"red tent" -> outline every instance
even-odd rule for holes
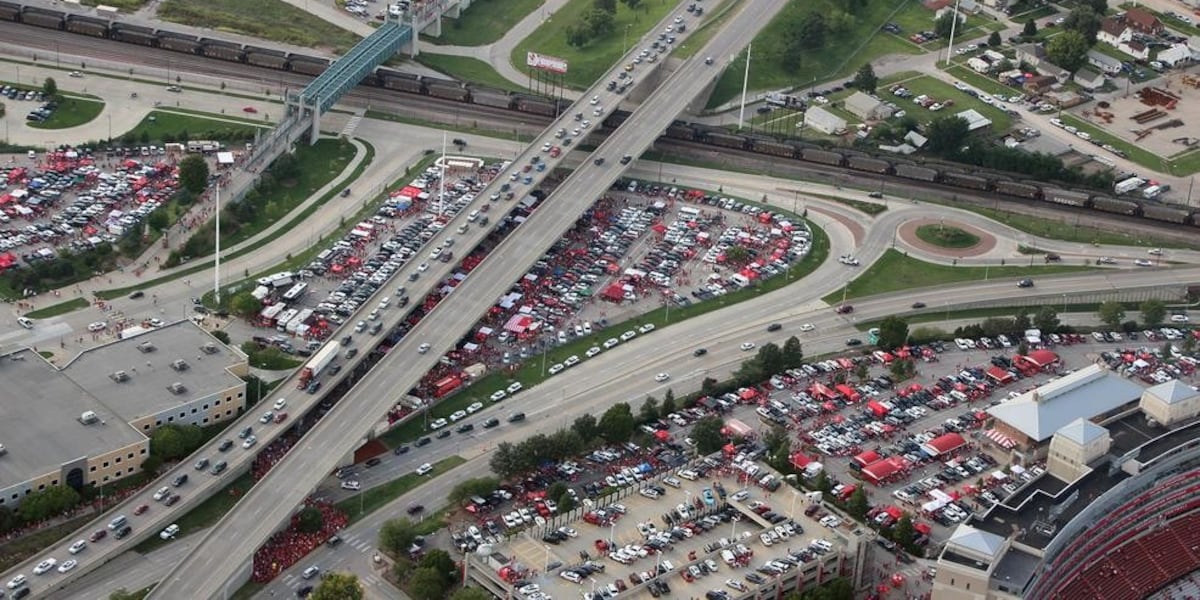
[[[837,384],[836,387],[837,391],[850,402],[857,402],[861,399],[861,395],[858,392],[848,385],[844,384]]]
[[[1058,363],[1060,359],[1058,355],[1052,351],[1044,349],[1039,349],[1033,351],[1028,354],[1027,359],[1036,365],[1040,368],[1044,368]]]
[[[790,461],[793,466],[798,469],[803,469],[813,461],[810,459],[801,452],[793,452],[790,457]]]
[[[1012,374],[1007,371],[996,366],[992,366],[987,371],[987,376],[998,384],[1003,385],[1010,383],[1013,379]]]
[[[874,399],[867,402],[867,408],[873,413],[876,418],[883,418],[888,413],[888,409]]]
[[[603,295],[605,299],[615,302],[620,302],[624,297],[624,291],[622,285],[619,283],[613,283],[604,290]]]
[[[662,234],[667,230],[666,226],[661,223],[656,223],[650,228],[657,233]]]
[[[822,383],[816,382],[810,387],[809,391],[814,396],[823,399],[832,399],[835,395],[833,391]]]
[[[656,430],[655,435],[656,439],[661,442],[665,442],[669,440],[671,436],[666,430],[660,430]]]
[[[869,450],[855,456],[853,460],[861,466],[867,466],[881,459],[880,455],[875,450]]]
[[[864,467],[861,471],[866,479],[873,482],[878,483],[904,470],[909,466],[909,462],[901,456],[893,456],[891,457],[877,461]]]
[[[922,449],[928,454],[932,456],[937,456],[951,452],[965,445],[966,441],[959,433],[950,432],[930,440],[922,445]]]

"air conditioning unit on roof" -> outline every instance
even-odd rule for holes
[[[176,382],[171,384],[168,388],[172,393],[177,394],[182,394],[186,392],[186,388],[181,382]]]
[[[214,354],[218,352],[218,349],[215,344],[209,342],[200,347],[202,351],[207,354]]]
[[[157,349],[151,341],[146,341],[141,343],[137,346],[138,350],[144,353],[148,353],[153,352]]]
[[[177,371],[183,371],[189,369],[189,364],[183,359],[177,359],[171,363],[172,368]]]
[[[110,375],[110,378],[117,382],[124,382],[129,380],[129,375],[125,371],[121,370],[115,372]]]

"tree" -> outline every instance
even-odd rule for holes
[[[865,491],[862,486],[858,486],[848,499],[846,508],[848,513],[855,518],[859,520],[864,520],[870,507]]]
[[[558,509],[559,513],[566,513],[574,509],[576,505],[574,497],[568,492],[564,492],[557,497]]]
[[[398,557],[404,555],[411,546],[417,536],[415,524],[407,518],[398,518],[385,521],[380,528],[378,536],[380,548],[390,555]]]
[[[988,42],[988,46],[991,48],[997,48],[1002,45],[1002,37],[998,31],[994,31],[989,35]]]
[[[1029,315],[1025,311],[1025,309],[1020,309],[1014,317],[1013,320],[1013,328],[1012,333],[1017,334],[1021,334],[1026,330],[1032,328],[1032,321]]]
[[[172,460],[185,457],[199,447],[204,441],[204,431],[197,425],[186,425],[168,424],[160,427],[152,434],[150,442],[151,453],[167,460]]]
[[[659,409],[657,400],[653,396],[648,396],[640,407],[639,414],[639,420],[644,423],[649,423],[659,419]]]
[[[190,154],[179,162],[179,178],[180,186],[193,194],[199,195],[205,190],[208,184],[209,172],[209,166],[201,154]]]
[[[905,512],[892,529],[893,541],[903,546],[907,549],[914,546],[913,542],[915,535],[915,530],[910,516]]]
[[[599,423],[600,435],[606,440],[612,443],[621,443],[629,441],[635,430],[637,424],[628,403],[618,403],[609,408],[603,415]]]
[[[1089,46],[1095,43],[1097,34],[1100,30],[1102,17],[1096,13],[1092,7],[1084,5],[1075,7],[1065,19],[1062,26],[1065,30],[1071,31],[1075,31],[1083,35],[1084,39],[1088,42]]]
[[[589,442],[599,436],[599,429],[596,418],[590,414],[583,414],[573,422],[571,429],[578,434],[581,439]]]
[[[158,471],[162,466],[164,462],[161,457],[151,454],[144,459],[141,466],[142,471],[147,474],[152,476],[156,476]]]
[[[858,70],[853,80],[853,84],[855,88],[869,94],[874,93],[878,83],[878,79],[870,63],[866,63]]]
[[[882,350],[889,351],[905,345],[909,334],[907,322],[901,318],[893,315],[885,318],[880,324],[879,328],[880,330],[877,344]]]
[[[152,212],[148,215],[146,223],[152,229],[159,232],[163,231],[169,228],[170,224],[169,216],[165,209],[161,208]]]
[[[499,480],[494,477],[481,477],[461,481],[452,488],[447,497],[450,503],[456,505],[463,504],[475,495],[481,497],[489,495],[499,487]]]
[[[446,551],[439,549],[431,549],[423,556],[418,564],[419,568],[429,568],[440,574],[443,578],[444,584],[448,587],[454,583],[457,579],[458,567],[454,560]]]
[[[1101,304],[1098,309],[1098,315],[1101,321],[1113,328],[1117,328],[1125,316],[1125,310],[1121,303],[1114,301],[1108,301]]]
[[[935,20],[934,27],[934,31],[939,38],[948,39],[951,35],[954,25],[956,17],[955,11],[946,10],[943,15]]]
[[[865,362],[861,362],[856,365],[854,370],[855,376],[860,382],[866,382],[870,377],[870,370],[869,365]]]
[[[959,152],[964,145],[969,135],[969,125],[966,120],[958,116],[944,116],[933,119],[927,126],[926,136],[928,140],[928,147],[933,152],[943,154],[954,154]]]
[[[590,33],[587,27],[580,25],[571,25],[565,28],[566,43],[570,46],[576,48],[583,48],[590,40]]]
[[[643,5],[643,0],[621,0],[622,4],[623,3],[632,11],[642,7]]]
[[[761,377],[766,377],[781,372],[786,368],[782,351],[778,345],[774,343],[766,343],[761,346],[758,351],[756,357],[757,366]]]
[[[77,505],[81,498],[80,494],[74,489],[68,486],[54,485],[40,491],[33,492],[24,497],[21,504],[18,508],[18,513],[26,523],[31,523],[42,521],[61,514]]]
[[[718,450],[725,444],[725,439],[721,431],[725,425],[719,417],[709,416],[698,420],[692,430],[691,436],[700,454],[709,454]]]
[[[610,13],[615,13],[617,9],[617,0],[593,0],[593,5],[595,9],[604,11]]]
[[[250,318],[258,314],[262,307],[262,302],[248,290],[236,293],[229,301],[229,306],[232,313],[245,318]]]
[[[215,330],[211,332],[211,335],[219,341],[227,345],[231,343],[231,339],[229,335],[226,331],[222,330]]]
[[[490,593],[478,587],[472,586],[458,589],[455,593],[451,595],[450,600],[493,600],[494,596]],[[629,2],[625,0],[627,4]]]
[[[1073,73],[1085,64],[1087,52],[1090,48],[1090,44],[1087,39],[1082,33],[1072,30],[1068,30],[1051,38],[1046,47],[1047,57],[1056,65],[1068,71]]]
[[[1166,309],[1165,304],[1160,300],[1154,299],[1150,299],[1141,303],[1139,307],[1143,323],[1148,327],[1154,327],[1163,323],[1166,317]]]
[[[584,20],[589,31],[591,39],[603,37],[612,32],[615,27],[615,20],[614,13],[600,9],[594,9],[585,15]]]
[[[356,575],[352,573],[331,572],[326,574],[318,585],[309,596],[310,600],[362,600],[364,596],[363,589]]]
[[[815,489],[827,494],[832,490],[833,485],[826,471],[823,468],[817,475],[813,485]]]
[[[441,574],[434,568],[422,567],[413,571],[408,583],[408,593],[416,600],[438,600],[444,596],[447,587]]]
[[[675,412],[677,408],[675,396],[672,389],[668,388],[664,395],[664,397],[659,411],[661,416],[666,416]]]
[[[1045,333],[1055,332],[1060,326],[1060,321],[1054,308],[1047,305],[1042,305],[1035,314],[1033,321],[1035,327]]]
[[[802,344],[798,338],[793,335],[788,338],[784,343],[782,350],[783,355],[783,359],[788,368],[795,368],[802,364],[804,356]]]
[[[57,84],[54,78],[46,77],[43,83],[42,90],[47,99],[55,99],[58,95],[58,89]]]
[[[1025,23],[1022,32],[1022,36],[1028,38],[1036,36],[1038,31],[1036,22],[1032,19]]]
[[[323,523],[323,516],[320,510],[315,507],[310,506],[302,509],[298,514],[296,527],[300,532],[307,533],[315,533],[321,530]]]

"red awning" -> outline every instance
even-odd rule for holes
[[[989,378],[999,384],[1009,384],[1013,379],[1012,374],[1007,371],[996,366],[992,366],[986,372]]]
[[[967,444],[965,440],[959,433],[950,432],[930,440],[923,445],[923,449],[929,454],[936,456],[953,451]]]
[[[803,469],[813,461],[801,452],[793,452],[790,457],[791,464],[798,469]]]
[[[875,450],[868,450],[854,457],[853,460],[861,466],[869,465],[881,459],[880,455]]]
[[[1039,367],[1045,367],[1053,364],[1059,361],[1059,356],[1052,351],[1044,349],[1040,349],[1030,352],[1027,357],[1028,359]]]

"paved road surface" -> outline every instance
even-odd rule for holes
[[[323,421],[215,527],[191,556],[180,564],[152,593],[152,597],[175,598],[190,595],[212,597],[219,593],[224,583],[244,569],[256,547],[287,519],[300,499],[357,444],[366,428],[392,405],[397,390],[407,390],[458,340],[462,326],[474,321],[461,316],[482,314],[496,297],[511,285],[577,218],[624,170],[617,160],[622,153],[640,154],[707,82],[703,74],[718,72],[701,61],[692,61],[675,73],[622,128],[603,143],[593,156],[613,155],[606,165],[582,165],[523,226],[522,232],[508,239],[389,354],[340,404],[335,414]],[[751,11],[740,11],[709,44],[714,56],[734,54],[744,39],[749,39],[766,18],[783,7],[783,0],[774,0]],[[526,164],[544,140],[553,142],[554,124],[516,162]],[[571,114],[591,109],[583,103],[566,114],[558,126],[572,126]],[[415,345],[428,343],[434,350],[424,354],[416,352]],[[425,282],[448,268],[448,264],[425,276]],[[604,97],[602,104],[614,97],[597,89],[590,92]],[[450,315],[457,326],[447,326],[442,315]],[[393,368],[393,363],[404,358],[403,369]],[[486,189],[480,196],[488,196],[495,189]],[[656,30],[671,23],[668,17]]]

